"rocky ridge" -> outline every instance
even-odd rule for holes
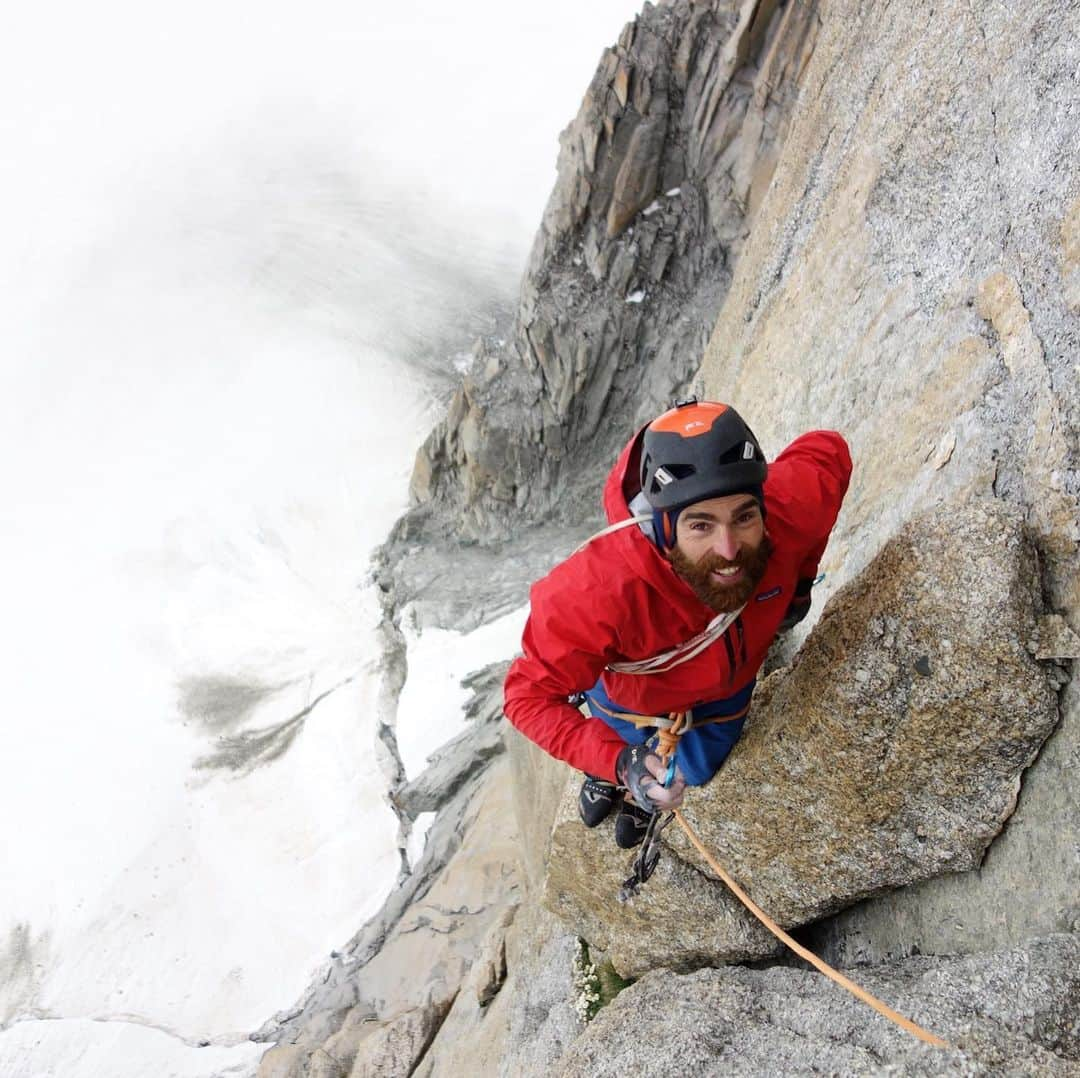
[[[691,381],[730,279],[730,267],[742,247],[783,142],[799,73],[812,49],[817,20],[810,5],[782,6],[773,0],[744,4],[679,2],[653,7],[623,30],[616,47],[606,50],[577,116],[562,135],[557,178],[524,278],[517,322],[509,345],[480,353],[447,411],[419,453],[413,480],[413,527],[430,515],[459,534],[485,542],[519,533],[524,523],[553,519],[572,523],[595,515],[595,495],[626,430],[650,417]]]

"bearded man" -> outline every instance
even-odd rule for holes
[[[627,850],[642,842],[651,814],[680,805],[686,785],[702,785],[714,776],[741,734],[758,673],[777,634],[801,620],[810,608],[812,583],[848,485],[852,462],[844,439],[836,432],[818,431],[800,436],[769,465],[751,429],[730,405],[693,400],[682,401],[638,432],[624,448],[604,487],[604,505],[611,524],[531,588],[531,614],[523,635],[523,655],[511,665],[505,684],[505,713],[514,726],[548,753],[585,772],[578,805],[585,826],[597,827],[618,804],[614,841]],[[657,727],[673,713],[686,713],[687,731],[680,737],[672,771],[653,749]],[[588,715],[574,706],[584,698]]]

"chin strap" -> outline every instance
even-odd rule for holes
[[[676,524],[681,509],[674,510],[652,510],[652,538],[655,545],[664,553],[674,548],[676,541]]]

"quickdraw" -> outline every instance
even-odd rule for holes
[[[632,866],[631,875],[625,880],[618,893],[618,901],[625,904],[635,896],[642,885],[650,878],[659,862],[661,853],[660,834],[675,818],[674,812],[654,812],[649,821],[644,839]]]
[[[675,817],[675,813],[656,811],[651,815],[642,844],[633,862],[631,874],[624,882],[618,893],[619,903],[626,903],[634,897],[640,888],[654,873],[661,855],[660,834]],[[656,736],[658,754],[667,769],[661,785],[669,787],[675,775],[675,754],[680,736],[690,727],[691,712],[672,713],[668,725],[659,727]],[[648,717],[650,725],[657,720]]]

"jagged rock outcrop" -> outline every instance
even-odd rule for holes
[[[423,772],[410,781],[403,782],[391,791],[391,801],[399,812],[414,821],[422,812],[435,812],[447,804],[467,782],[484,769],[488,762],[505,750],[501,729],[502,709],[502,685],[509,663],[499,662],[474,673],[462,681],[462,685],[474,693],[464,713],[470,725],[461,733],[432,753]]]
[[[382,1021],[362,1008],[355,1008],[347,1014],[339,1029],[321,1044],[313,1048],[301,1044],[279,1047],[264,1057],[259,1070],[260,1078],[290,1078],[301,1074],[308,1078],[406,1078],[413,1073],[446,1016],[453,1000],[446,999],[424,1004]]]
[[[790,670],[777,671],[759,687],[747,730],[716,778],[688,795],[685,815],[708,848],[762,907],[786,928],[812,922],[870,895],[976,865],[1015,807],[1023,773],[1058,720],[1057,698],[1046,669],[1028,652],[1042,609],[1035,551],[1015,510],[987,502],[947,507],[909,523],[860,575],[834,596]],[[658,965],[685,968],[771,954],[776,943],[708,871],[677,828],[664,836],[673,849],[667,863],[631,903],[620,904],[616,896],[628,864],[612,847],[609,827],[586,833],[577,818],[575,781],[571,780],[554,828],[545,886],[546,904],[610,954],[622,974],[637,975]]]
[[[526,273],[515,332],[509,346],[484,349],[417,459],[412,492],[425,511],[453,521],[464,535],[487,541],[538,519],[573,521],[596,514],[595,494],[617,447],[629,429],[668,403],[692,378],[730,278],[730,264],[737,255],[778,158],[799,76],[813,48],[818,21],[812,4],[677,0],[644,10],[604,55],[576,118],[562,136],[557,179]]]
[[[416,1073],[416,1078],[450,1078],[460,1075],[546,1076],[553,1073],[559,1060],[583,1030],[573,1004],[572,965],[576,941],[556,919],[532,902],[524,906],[506,933],[504,941],[508,977],[496,996],[486,1005],[481,1005],[468,985],[460,994]]]
[[[504,758],[487,765],[486,783],[473,776],[453,795],[428,835],[428,846],[407,887],[333,960],[292,1014],[279,1016],[257,1035],[276,1044],[262,1059],[258,1078],[347,1078],[353,1070],[357,1074],[412,1074],[453,1003],[465,992],[476,1004],[477,986],[469,979],[485,971],[488,984],[500,973],[498,943],[519,900],[518,840],[513,814],[509,771]]]

